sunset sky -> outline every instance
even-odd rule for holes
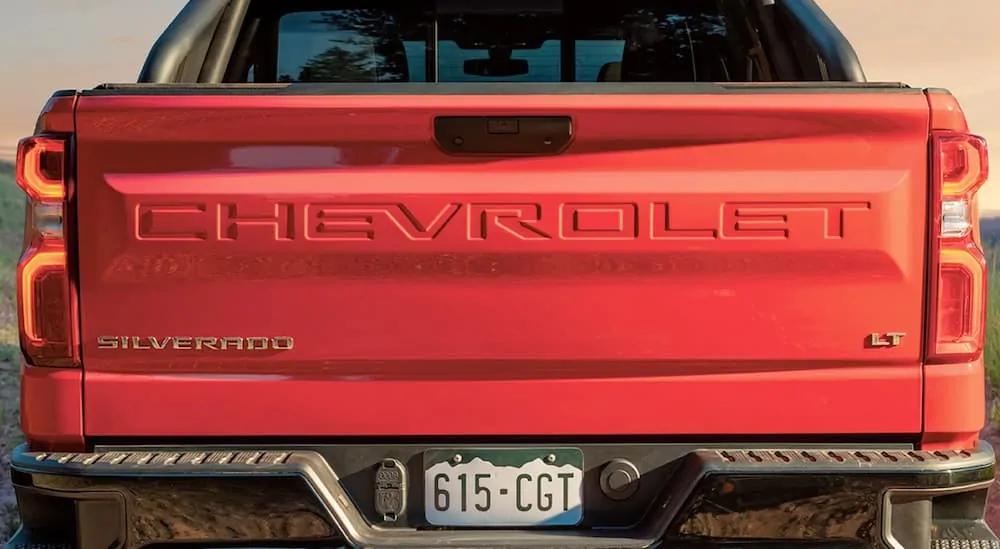
[[[84,89],[103,82],[129,82],[135,79],[149,46],[186,0],[35,0],[12,2],[0,9],[0,73],[8,76],[0,94],[0,158],[11,156],[16,139],[30,132],[38,111],[53,90],[67,88]],[[911,85],[949,88],[959,97],[975,131],[998,143],[1000,138],[1000,0],[951,0],[943,3],[926,0],[818,0],[856,46],[870,80],[902,81]],[[1000,210],[1000,182],[983,190],[983,204],[986,209]]]

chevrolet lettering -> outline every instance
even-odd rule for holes
[[[848,234],[845,226],[853,224],[856,231],[867,228],[859,223],[872,208],[870,201],[822,201],[810,200],[748,203],[707,201],[688,204],[653,200],[641,202],[585,201],[568,202],[499,200],[494,202],[420,201],[413,203],[264,202],[226,202],[176,201],[168,204],[140,202],[130,209],[137,241],[187,241],[252,242],[264,239],[278,241],[372,241],[396,238],[415,242],[457,238],[475,242],[500,238],[527,241],[551,240],[568,241],[676,241],[734,239],[843,239]]]

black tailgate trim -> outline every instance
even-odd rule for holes
[[[366,521],[343,488],[337,474],[319,452],[306,450],[273,450],[190,448],[109,451],[94,453],[30,453],[23,445],[14,451],[14,484],[22,489],[54,491],[72,497],[73,492],[124,491],[118,484],[129,481],[132,497],[154,481],[169,486],[171,479],[193,481],[210,489],[217,478],[255,490],[255,484],[280,477],[303,479],[349,546],[377,549],[460,547],[465,548],[513,548],[647,549],[666,539],[672,543],[733,540],[758,541],[781,539],[808,542],[839,539],[873,548],[890,541],[880,525],[880,515],[889,509],[893,493],[900,491],[912,499],[926,492],[928,500],[943,488],[953,493],[983,494],[994,475],[994,454],[985,442],[973,451],[921,451],[886,449],[721,449],[690,452],[648,517],[635,529],[607,530],[429,530],[373,527]],[[857,520],[834,520],[824,512],[814,518],[797,511],[805,501],[838,511],[849,510]],[[748,511],[763,512],[762,519],[747,531],[745,517]],[[731,507],[719,511],[718,501],[726,501]],[[957,517],[977,524],[981,517]]]

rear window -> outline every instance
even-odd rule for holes
[[[315,0],[274,2],[261,0],[253,3],[241,37],[244,65],[228,80],[262,83],[282,82],[359,83],[396,82],[718,82],[743,82],[771,80],[750,0],[676,0],[596,3],[547,1],[508,1],[440,0],[430,5],[418,2],[354,3]]]

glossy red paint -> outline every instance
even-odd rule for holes
[[[132,374],[87,371],[85,413],[88,436],[153,437],[307,436],[604,435],[744,435],[917,433],[920,429],[920,373],[917,367],[831,364],[770,365],[698,364],[562,364],[561,372],[545,361],[533,361],[534,371],[529,373],[525,364],[497,364],[479,361],[453,361],[437,375],[428,374],[429,366],[414,364],[408,369],[423,373],[419,380],[405,374],[391,376],[379,365],[361,364],[353,370],[373,372],[372,378],[313,370],[266,374]],[[475,375],[460,376],[447,373],[461,369]]]
[[[921,428],[921,348],[924,301],[928,107],[920,93],[503,97],[480,96],[348,97],[230,96],[117,96],[81,98],[77,110],[77,166],[79,229],[79,274],[87,436],[385,435],[918,433]],[[506,158],[448,157],[431,140],[435,115],[572,115],[576,132],[570,148],[558,157]],[[295,348],[286,351],[98,350],[99,336],[171,337],[292,336]],[[865,344],[871,333],[906,332],[898,347],[874,348]]]
[[[43,451],[79,451],[84,447],[83,416],[84,405],[83,396],[83,373],[78,369],[69,369],[23,366],[21,378],[21,428],[27,440],[33,447]]]
[[[46,103],[36,122],[35,133],[68,134],[73,132],[75,109],[78,96],[75,92],[67,91],[63,92],[56,92]]]
[[[986,408],[984,400],[985,379],[983,358],[972,362],[961,364],[939,364],[925,366],[924,394],[924,423],[921,447],[930,450],[938,449],[973,448],[986,421]]]

